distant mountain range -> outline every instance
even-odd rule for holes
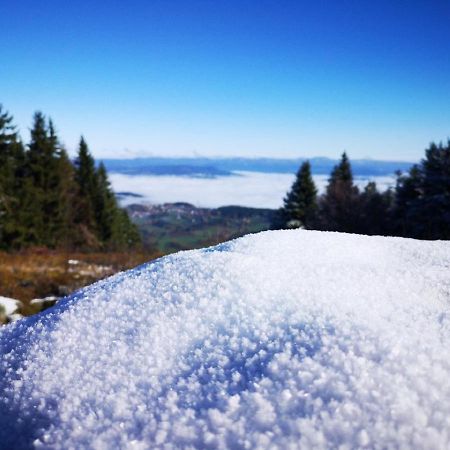
[[[240,171],[267,173],[295,173],[302,162],[308,159],[311,163],[313,174],[322,175],[329,174],[339,160],[321,157],[289,159],[267,158],[246,158],[242,157],[226,158],[186,157],[182,158],[146,157],[131,159],[106,159],[102,160],[109,172],[121,173],[132,175],[167,175],[212,178],[223,176],[230,176]],[[354,176],[381,176],[394,174],[397,170],[406,171],[413,165],[409,162],[399,161],[386,161],[365,159],[351,160]]]

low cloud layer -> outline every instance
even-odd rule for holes
[[[131,192],[142,196],[141,198],[127,197],[120,201],[124,205],[134,203],[151,203],[155,204],[177,202],[187,202],[200,207],[218,207],[226,205],[236,205],[263,208],[277,208],[281,206],[283,199],[296,177],[292,174],[244,172],[239,172],[234,176],[211,178],[198,178],[171,176],[129,175],[113,173],[109,176],[115,192]],[[371,177],[370,180],[376,181],[379,189],[383,190],[394,184],[394,177]],[[327,183],[328,176],[318,174],[314,179],[320,193],[324,190]],[[357,178],[356,183],[361,187],[365,186],[369,180],[368,178]]]

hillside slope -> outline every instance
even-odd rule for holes
[[[136,449],[181,447],[210,448],[334,448],[346,443],[347,448],[379,448],[394,447],[438,449],[450,447],[450,313],[450,242],[431,242],[294,230],[255,234],[212,248],[175,254],[94,284],[39,315],[4,327],[0,332],[0,448],[117,448]]]
[[[132,204],[127,207],[127,212],[140,231],[144,245],[155,250],[166,254],[181,250],[187,250],[209,246],[251,233],[270,229],[275,212],[274,210],[241,207],[237,206],[228,206],[216,208],[199,208],[187,203],[168,203],[160,205],[148,205]]]

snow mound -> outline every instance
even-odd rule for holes
[[[450,448],[450,242],[431,242],[295,230],[262,233],[203,250],[178,253],[99,282],[62,301],[42,314],[4,327],[0,332],[0,448],[129,449],[166,448],[344,448],[416,448],[439,449]]]

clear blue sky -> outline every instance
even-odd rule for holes
[[[0,2],[0,34],[2,38],[0,81],[0,102],[14,115],[26,141],[33,111],[39,109],[53,118],[62,139],[70,152],[75,149],[80,134],[84,134],[95,156],[160,155],[325,156],[336,157],[345,148],[353,158],[418,160],[431,140],[445,140],[450,134],[450,0],[312,1],[255,0],[223,1],[22,1]]]

